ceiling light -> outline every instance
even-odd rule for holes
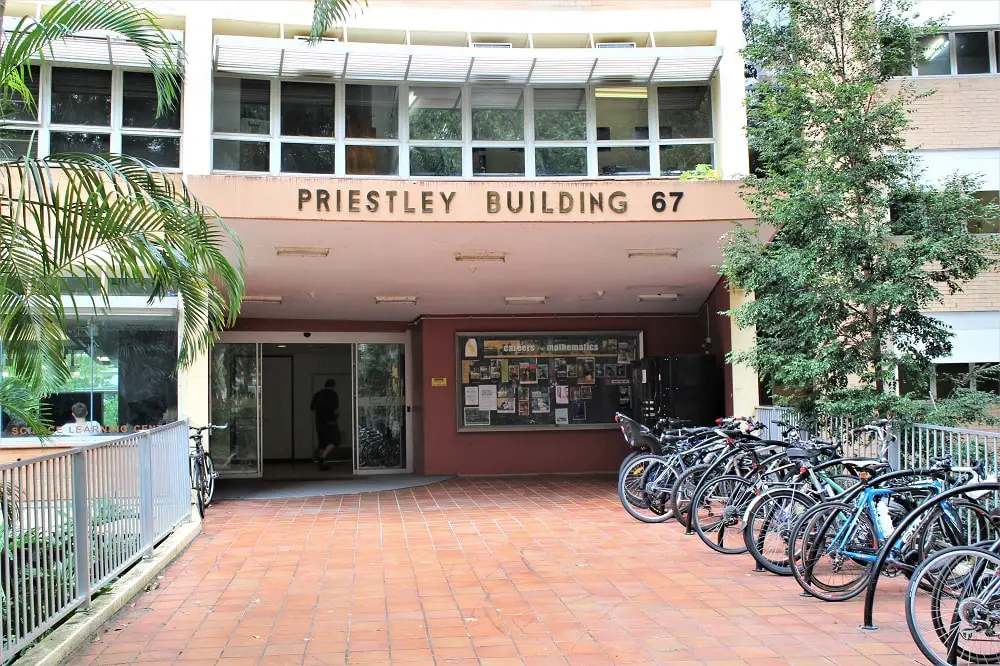
[[[248,295],[243,297],[243,302],[256,303],[260,303],[281,304],[283,301],[283,297],[279,296],[274,296]]]
[[[677,294],[669,293],[657,293],[655,294],[642,294],[638,295],[637,299],[639,303],[646,302],[671,301],[677,300],[678,296]]]
[[[402,304],[415,305],[417,301],[417,296],[375,296],[375,304],[391,304],[389,303]]]
[[[505,252],[457,252],[454,259],[459,262],[496,262],[505,263]]]
[[[328,256],[331,248],[313,247],[279,246],[275,248],[277,256],[315,257],[316,258]]]
[[[276,346],[279,348],[285,348],[288,346],[285,344],[280,344]]]
[[[637,99],[645,99],[649,96],[646,87],[604,87],[595,89],[595,98],[614,98]]]
[[[629,258],[668,257],[677,258],[679,251],[677,248],[653,248],[649,249],[627,249],[626,251]]]
[[[543,304],[547,301],[545,296],[508,296],[504,298],[506,305],[517,304]]]

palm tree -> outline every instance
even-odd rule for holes
[[[39,397],[63,384],[71,374],[64,355],[68,327],[63,298],[71,298],[74,311],[81,296],[72,295],[80,283],[101,285],[103,276],[152,281],[151,300],[176,292],[183,304],[178,364],[183,367],[210,348],[222,328],[235,322],[244,293],[242,248],[237,236],[191,194],[178,178],[165,174],[147,162],[119,155],[56,154],[40,159],[28,155],[0,159],[0,341],[6,366],[0,384],[0,404],[10,416],[23,420],[39,433],[44,426],[38,411]],[[123,0],[60,0],[37,19],[23,18],[6,41],[0,60],[0,133],[19,104],[33,106],[35,102],[26,83],[31,74],[30,63],[43,57],[48,44],[84,31],[98,30],[115,32],[137,44],[149,62],[158,95],[158,114],[171,109],[178,101],[181,58],[177,45],[157,26],[154,15]],[[92,305],[110,303],[107,286],[100,286],[82,297]],[[0,0],[0,19],[6,3]]]
[[[367,0],[315,0],[310,36],[310,41],[315,42],[320,40],[326,30],[350,17],[355,9],[367,5]]]

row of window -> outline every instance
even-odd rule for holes
[[[213,114],[213,166],[214,170],[286,173],[434,177],[563,177],[676,174],[714,161],[711,95],[708,86],[588,88],[542,88],[455,86],[408,86],[322,83],[216,77],[214,87]]]
[[[943,399],[950,397],[957,388],[966,388],[988,393],[1000,394],[1000,366],[995,363],[945,363],[934,365],[932,375],[928,381],[916,382],[901,373],[900,380],[900,394],[912,393],[924,398]]]
[[[30,149],[33,156],[63,152],[86,152],[97,153],[118,152],[145,159],[164,168],[180,168],[180,104],[163,116],[157,117],[157,94],[152,74],[145,72],[49,67],[31,67],[28,84],[36,103],[30,107],[22,101],[15,101],[16,111],[10,122],[3,142],[9,155],[24,155]]]
[[[951,32],[931,36],[923,39],[920,61],[912,73],[917,76],[986,74],[993,73],[1000,73],[1000,31],[970,31],[968,32]]]

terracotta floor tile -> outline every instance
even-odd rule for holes
[[[145,663],[297,665],[361,664],[462,666],[644,664],[889,664],[921,662],[901,612],[906,580],[882,581],[875,615],[881,631],[871,634],[859,631],[861,603],[829,604],[801,597],[794,579],[755,573],[749,557],[716,555],[673,523],[645,526],[623,512],[611,477],[457,479],[419,488],[358,495],[266,501],[219,501],[208,511],[203,534],[164,573],[157,588],[139,595],[104,628],[97,643],[88,643],[67,662],[73,666]]]

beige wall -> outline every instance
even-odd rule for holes
[[[890,82],[890,90],[896,92],[904,81],[918,93],[936,92],[928,96],[915,100],[911,108],[912,126],[907,134],[908,145],[913,148],[936,149],[992,148],[1000,147],[1000,125],[997,118],[997,110],[1000,106],[1000,76],[992,75],[979,76],[917,77]]]
[[[983,274],[962,286],[962,291],[952,295],[946,293],[943,297],[943,303],[934,306],[934,311],[958,311],[979,312],[994,311],[1000,308],[1000,268],[994,268],[993,270]]]

